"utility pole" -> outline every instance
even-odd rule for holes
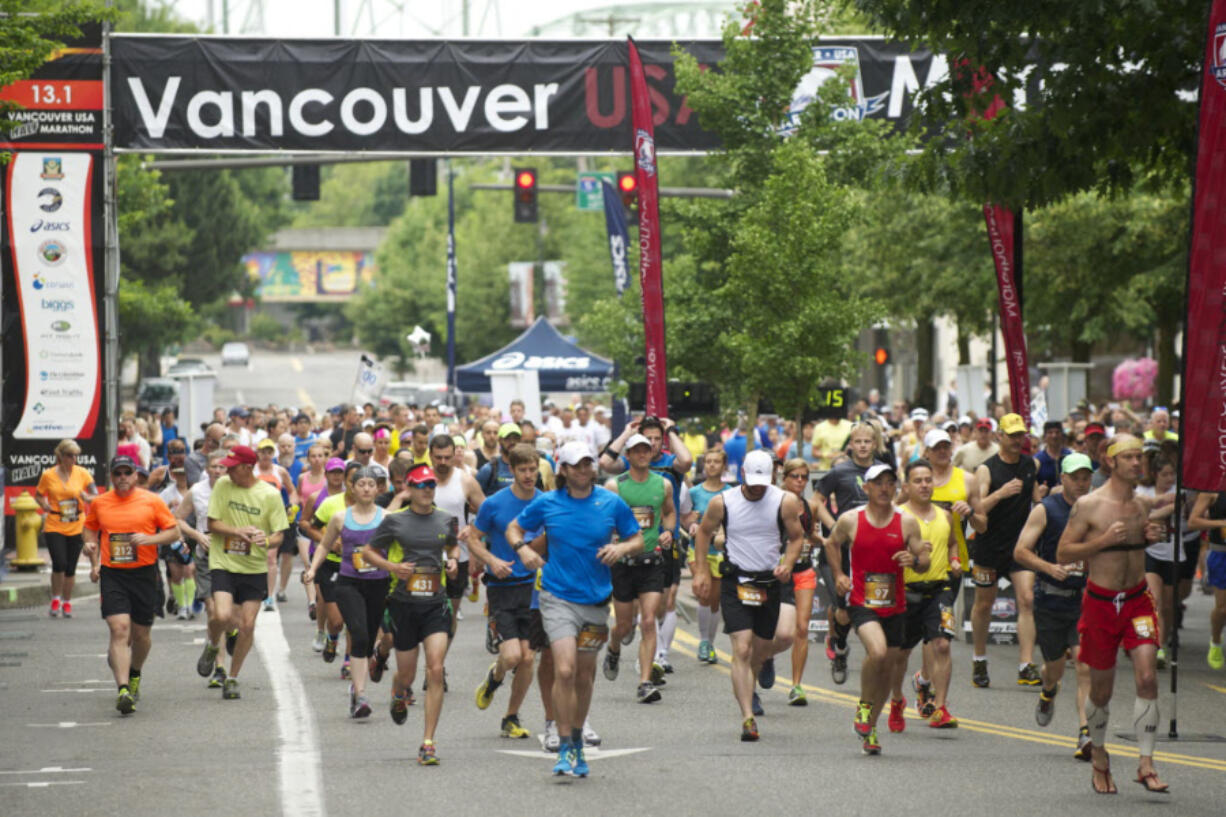
[[[618,17],[614,14],[610,13],[608,17],[587,18],[581,17],[574,18],[576,23],[580,23],[596,25],[607,25],[608,29],[608,36],[613,38],[616,34],[616,26],[620,23],[628,23],[633,24],[641,22],[641,18],[635,17]],[[467,7],[467,1],[464,6]]]

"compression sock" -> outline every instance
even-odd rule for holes
[[[181,608],[185,607],[184,596],[183,592],[184,588],[182,582],[178,583],[172,583],[171,586],[172,595],[177,606]]]
[[[194,604],[196,600],[196,583],[194,578],[186,578],[183,581],[184,597],[188,605]]]
[[[716,631],[718,626],[718,615],[708,607],[701,605],[698,609],[698,616],[700,635],[701,640],[711,642],[714,640]]]
[[[1087,699],[1085,706],[1088,733],[1092,742],[1098,747],[1105,747],[1105,735],[1109,718],[1109,705],[1098,706],[1091,699]],[[1157,711],[1156,702],[1150,702],[1154,705],[1155,719]]]
[[[677,615],[675,611],[667,611],[664,616],[660,631],[659,643],[657,649],[657,655],[667,658],[675,633],[677,625]]]
[[[1137,697],[1134,704],[1134,726],[1140,757],[1152,757],[1155,749],[1156,735],[1159,722],[1159,708],[1157,699],[1146,699]]]
[[[583,745],[582,727],[571,728],[571,745],[575,747],[582,747]]]
[[[129,674],[130,679],[137,679],[141,677],[141,669],[131,668]],[[1156,705],[1155,708],[1156,711]]]

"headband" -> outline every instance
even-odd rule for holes
[[[1131,437],[1126,439],[1118,441],[1109,445],[1106,454],[1107,456],[1114,457],[1120,453],[1135,450],[1143,450],[1142,442],[1134,437]]]

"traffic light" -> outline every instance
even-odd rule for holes
[[[890,360],[890,353],[888,347],[882,346],[877,346],[874,351],[874,362],[879,366],[884,366],[888,364]]]
[[[437,159],[410,159],[409,164],[409,190],[410,196],[437,196]]]
[[[514,223],[536,223],[538,219],[537,183],[538,183],[536,168],[515,168],[513,172],[514,176],[513,190],[514,198]]]
[[[310,164],[306,165],[293,165],[291,169],[292,177],[292,199],[296,201],[317,201],[320,197],[320,168],[318,164]]]
[[[637,224],[639,211],[638,202],[638,190],[637,177],[634,172],[618,171],[617,178],[617,189],[626,212],[628,222]]]

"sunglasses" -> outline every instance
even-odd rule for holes
[[[797,471],[793,472],[786,475],[785,474],[786,478],[793,479],[807,479],[808,475],[807,472]]]
[[[356,448],[355,453],[364,455],[367,454],[372,454],[374,450],[373,448]]]
[[[130,469],[122,469],[111,472],[113,477],[129,477],[133,475],[134,471]]]
[[[427,490],[431,490],[435,489],[437,485],[436,481],[417,482],[408,482],[409,487]]]

